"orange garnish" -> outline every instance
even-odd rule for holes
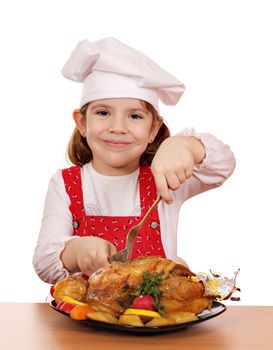
[[[86,304],[87,305],[78,305],[73,308],[70,312],[70,317],[76,320],[83,320],[87,319],[87,314],[90,313],[94,312],[94,311],[90,306]]]

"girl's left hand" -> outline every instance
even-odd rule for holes
[[[176,136],[170,137],[163,141],[158,150],[152,162],[151,167],[152,172],[155,178],[157,189],[163,200],[169,204],[172,203],[172,198],[169,189],[173,190],[177,190],[186,180],[192,176],[194,164],[200,163],[205,158],[205,149],[202,143],[198,140],[192,137],[177,135]]]

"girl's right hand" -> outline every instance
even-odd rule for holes
[[[109,263],[107,258],[111,255],[116,253],[116,247],[111,243],[103,239],[97,237],[91,236],[86,237],[82,237],[71,240],[67,243],[65,248],[61,256],[61,258],[65,268],[72,272],[81,272],[89,276],[95,271],[101,268],[106,267]]]

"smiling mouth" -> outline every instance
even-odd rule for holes
[[[105,144],[110,147],[117,148],[124,148],[130,145],[132,143],[123,141],[115,140],[102,140],[104,144]]]

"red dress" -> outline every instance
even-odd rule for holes
[[[75,166],[63,170],[62,174],[64,181],[66,191],[69,196],[71,203],[69,208],[71,212],[73,220],[74,235],[83,236],[94,236],[102,238],[114,244],[118,251],[125,248],[126,237],[130,228],[138,223],[152,205],[157,196],[155,182],[149,166],[140,166],[139,180],[141,208],[141,216],[89,216],[85,213],[82,189],[81,175],[79,166]],[[139,231],[139,233],[135,240],[132,255],[132,259],[141,256],[157,256],[166,257],[162,243],[160,229],[160,224],[157,207]]]

